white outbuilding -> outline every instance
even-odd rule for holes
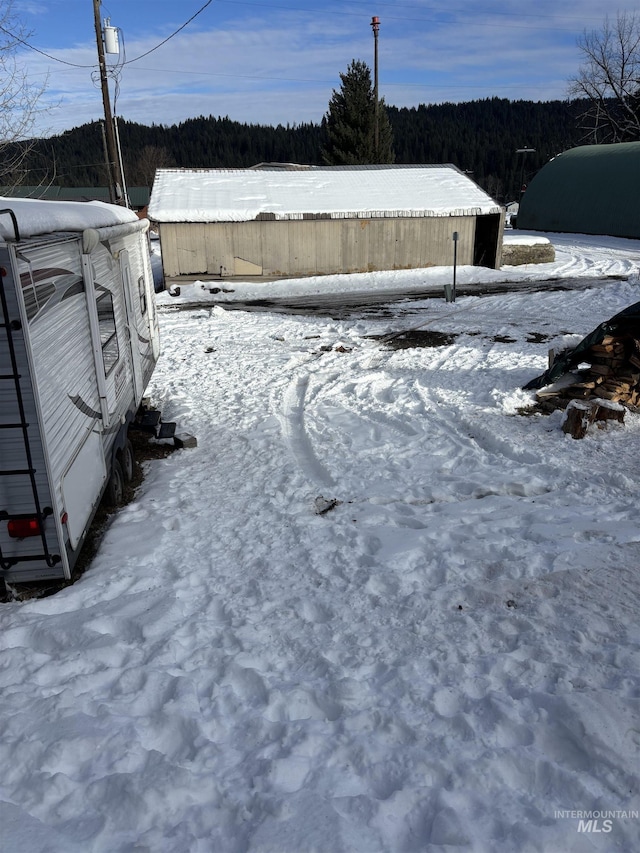
[[[418,268],[453,264],[455,247],[457,264],[500,267],[504,209],[454,165],[403,166],[315,167],[266,163],[250,169],[162,169],[157,171],[147,215],[159,228],[165,279],[169,282],[185,277],[254,277],[271,278]]]

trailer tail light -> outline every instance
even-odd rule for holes
[[[41,530],[37,517],[31,517],[33,518],[13,519],[8,522],[8,533],[11,538],[22,539],[34,536],[40,536]]]

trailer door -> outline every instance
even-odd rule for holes
[[[82,260],[86,297],[87,312],[91,333],[91,340],[97,388],[103,425],[106,430],[111,426],[111,412],[115,411],[115,392],[109,390],[107,375],[118,360],[119,354],[112,294],[107,289],[96,287],[93,278],[93,270],[90,257],[83,254]]]
[[[144,381],[142,361],[138,339],[138,318],[136,310],[136,301],[133,295],[133,288],[129,254],[126,249],[121,249],[118,256],[124,291],[126,313],[127,317],[126,333],[131,353],[134,381],[134,386],[136,405],[140,404],[144,391]]]

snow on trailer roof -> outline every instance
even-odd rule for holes
[[[14,226],[8,210],[14,213],[21,238],[33,237],[56,232],[80,232],[90,228],[97,229],[139,220],[135,212],[123,207],[96,201],[86,202],[60,201],[50,201],[38,199],[20,199],[0,197],[0,238],[14,240],[16,236]]]
[[[159,222],[232,222],[251,221],[257,218],[298,219],[319,217],[332,219],[469,215],[500,213],[501,207],[468,177],[453,165],[427,166],[304,167],[270,165],[253,169],[162,169],[157,171],[149,207],[149,217]]]

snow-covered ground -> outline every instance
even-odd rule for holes
[[[332,293],[334,303],[353,303],[396,298],[400,295],[444,294],[444,286],[453,284],[453,267],[436,267],[426,269],[312,277],[271,282],[238,282],[225,279],[217,279],[179,286],[180,294],[177,298],[164,293],[158,298],[162,304],[191,304],[198,302],[211,305],[264,300],[316,303]],[[640,268],[637,241],[607,237],[594,238],[581,235],[535,234],[508,230],[503,241],[524,245],[553,242],[556,258],[555,263],[506,266],[498,270],[468,266],[459,267],[456,271],[456,285],[458,289],[478,288],[530,286],[551,279],[586,281],[605,277],[638,275]],[[156,241],[154,261],[159,262],[159,245]]]
[[[509,294],[401,301],[345,318],[230,311],[213,300],[245,297],[252,287],[304,295],[321,281],[232,286],[237,293],[212,295],[193,285],[203,304],[183,311],[164,293],[159,300],[164,351],[149,392],[167,417],[198,437],[199,446],[151,463],[135,500],[117,514],[89,571],[74,585],[49,598],[0,605],[0,850],[12,853],[382,853],[467,850],[486,853],[640,850],[639,523],[640,415],[573,441],[561,431],[561,415],[522,415],[533,398],[520,387],[546,368],[548,348],[582,334],[640,298],[640,242],[553,235],[556,263],[504,271],[459,270],[459,281],[510,280],[515,286]],[[438,288],[449,270],[324,279],[337,296],[364,285],[406,291],[409,280]],[[516,283],[549,278],[600,278],[613,274],[625,279],[572,290],[519,291]],[[416,328],[452,336],[439,347],[390,348],[379,336]]]

